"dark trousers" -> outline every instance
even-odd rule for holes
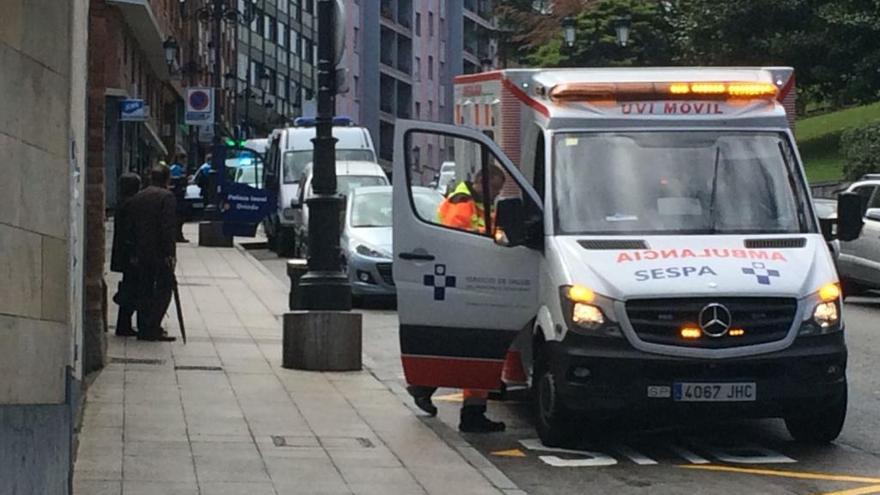
[[[145,337],[157,337],[162,333],[161,322],[171,302],[173,285],[173,273],[169,267],[160,263],[139,267],[138,272],[138,293],[137,318],[139,335]]]
[[[113,299],[115,303],[119,306],[116,325],[116,334],[132,332],[132,318],[136,310],[138,288],[136,281],[136,275],[135,271],[130,269],[123,272],[122,278],[118,285],[118,289]]]

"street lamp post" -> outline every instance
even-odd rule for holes
[[[332,125],[335,108],[336,80],[336,26],[334,0],[319,0],[317,4],[318,42],[318,81],[316,135],[313,140],[315,170],[312,184],[314,195],[308,200],[309,216],[308,272],[301,278],[300,287],[304,308],[312,310],[351,310],[351,289],[347,276],[341,271],[341,254],[339,242],[341,197],[337,195],[337,179],[335,169],[335,144],[337,140],[333,137]]]
[[[621,47],[626,47],[630,39],[631,23],[631,17],[627,15],[628,16],[620,16],[615,18],[613,23],[616,35],[617,44]]]
[[[335,104],[337,55],[343,47],[335,23],[337,11],[343,11],[340,0],[317,0],[318,42],[318,84],[316,126],[316,134],[313,140],[314,158],[313,196],[308,200],[310,214],[309,219],[308,270],[299,280],[295,288],[300,296],[291,298],[298,307],[284,315],[282,351],[282,367],[320,371],[343,371],[360,370],[362,366],[362,315],[351,312],[351,289],[347,277],[341,269],[340,234],[340,210],[343,200],[337,193],[337,180],[335,170],[335,139],[332,133]]]
[[[574,18],[570,16],[567,16],[562,19],[563,36],[565,44],[568,49],[573,49],[576,39],[576,22]]]

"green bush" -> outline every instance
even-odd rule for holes
[[[859,127],[849,129],[842,134],[840,144],[844,159],[843,170],[846,180],[856,180],[866,173],[880,173],[880,121],[875,121]]]

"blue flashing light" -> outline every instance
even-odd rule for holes
[[[316,117],[299,117],[294,120],[294,126],[299,127],[311,127],[316,125],[317,121]],[[333,118],[332,124],[335,126],[350,126],[354,125],[353,119],[349,117],[345,116],[337,116]]]

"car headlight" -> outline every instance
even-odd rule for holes
[[[356,245],[355,251],[359,254],[365,256],[377,258],[390,258],[387,254],[380,251],[372,248],[363,244]]]
[[[282,214],[285,219],[292,220],[295,218],[295,211],[291,208],[284,208],[282,212]]]
[[[623,337],[618,324],[606,318],[606,310],[613,314],[613,300],[597,294],[589,288],[578,285],[561,287],[561,293],[562,309],[570,328],[577,333],[592,336],[602,336]]]
[[[803,322],[799,334],[800,336],[828,334],[842,330],[841,319],[840,300],[841,292],[838,284],[828,284],[810,296],[807,304],[811,304],[813,309],[808,319]]]

